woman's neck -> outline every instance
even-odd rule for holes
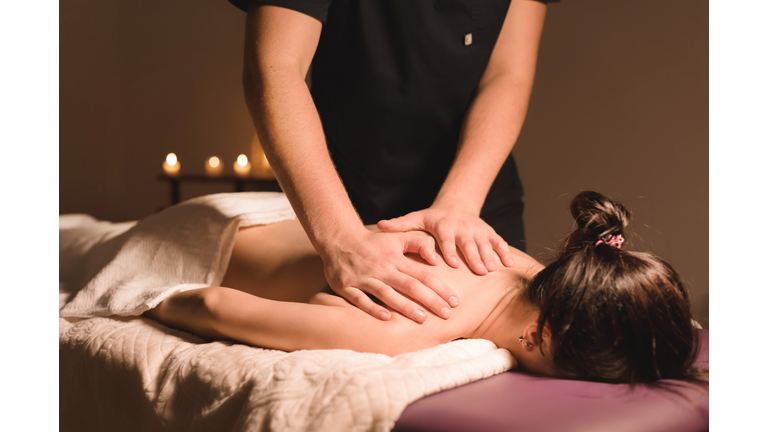
[[[527,315],[526,311],[518,299],[519,293],[519,288],[512,288],[505,293],[488,316],[469,337],[472,338],[480,338],[490,340],[500,347],[511,351],[517,338],[515,331],[523,325],[522,315]]]

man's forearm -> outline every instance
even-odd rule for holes
[[[521,130],[527,109],[531,86],[530,82],[518,82],[513,77],[501,75],[494,78],[482,86],[466,115],[462,130],[458,152],[453,165],[435,201],[436,207],[451,208],[460,205],[462,210],[479,215],[486,196],[501,167],[511,151]]]
[[[334,167],[327,150],[321,123],[301,70],[279,65],[251,65],[250,72],[246,72],[244,82],[247,102],[258,134],[268,159],[284,191],[294,207],[299,218],[315,247],[321,252],[328,239],[343,231],[349,233],[350,228],[357,226],[362,230],[363,226],[352,205]]]
[[[453,166],[433,206],[479,214],[487,194],[495,178],[518,138],[526,113],[535,74],[538,46],[546,12],[546,5],[535,1],[512,1],[504,23],[485,72],[478,86],[478,92],[465,117],[459,141],[459,149]]]

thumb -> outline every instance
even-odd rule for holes
[[[401,232],[415,230],[424,230],[423,221],[417,212],[400,217],[392,219],[379,221],[377,224],[378,229],[385,232]]]

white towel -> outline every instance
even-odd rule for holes
[[[238,229],[242,227],[267,224],[296,218],[285,194],[272,192],[248,192],[210,195],[183,202],[137,222],[114,224],[98,221],[86,215],[60,215],[60,279],[75,297],[59,310],[62,317],[89,317],[115,315],[138,315],[154,307],[171,294],[180,291],[219,285],[224,277]]]

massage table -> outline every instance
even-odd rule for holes
[[[290,353],[223,341],[213,341],[172,329],[139,314],[169,290],[163,285],[178,278],[187,289],[214,284],[226,267],[231,241],[219,241],[245,224],[267,223],[294,217],[288,203],[280,193],[218,194],[188,201],[139,222],[113,224],[82,215],[60,216],[59,410],[61,431],[204,431],[209,430],[256,431],[494,431],[699,431],[708,429],[708,389],[682,382],[663,387],[615,385],[538,377],[511,370],[517,365],[509,352],[481,339],[458,340],[425,350],[393,357],[342,350],[299,351]],[[708,366],[708,330],[699,330],[702,340],[697,365]],[[108,282],[81,287],[75,281],[84,274],[92,281]],[[125,291],[139,287],[144,297],[124,296]],[[264,211],[239,210],[247,200]],[[108,286],[123,285],[116,296],[110,297]],[[200,243],[181,243],[183,247],[175,248],[178,241],[192,238]],[[182,217],[202,226],[179,224]],[[211,261],[221,267],[212,272]],[[135,271],[155,266],[155,271]],[[181,261],[185,271],[178,272]]]
[[[709,393],[696,385],[668,381],[674,386],[669,389],[639,385],[609,384],[539,377],[521,372],[509,371],[498,375],[425,397],[409,405],[395,424],[394,432],[524,431],[529,432],[579,431],[652,432],[699,432],[709,430]],[[700,349],[695,366],[709,368],[709,330],[698,330],[700,337]]]

